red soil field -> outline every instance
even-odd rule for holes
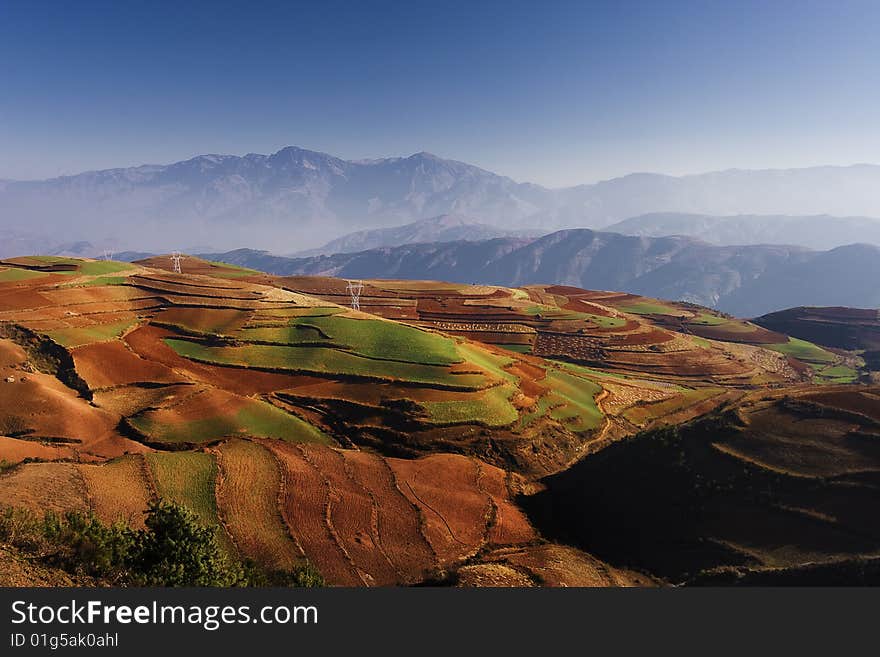
[[[491,508],[489,497],[477,486],[477,465],[474,460],[463,456],[445,454],[426,457],[416,460],[387,459],[394,474],[399,487],[408,500],[420,508],[424,522],[424,533],[442,563],[450,563],[467,557],[475,553],[486,541]]]
[[[488,493],[494,503],[494,519],[488,534],[489,543],[497,545],[512,545],[526,543],[536,539],[537,535],[525,515],[511,501],[506,479],[506,473],[500,469],[480,464],[480,474],[478,482],[481,488]]]
[[[329,505],[327,510],[330,522],[340,543],[369,585],[389,585],[399,580],[399,574],[382,547],[378,532],[376,512],[373,500],[365,489],[356,482],[347,472],[344,458],[340,452],[326,448],[303,445],[300,449],[306,460],[321,472],[329,488]]]
[[[342,452],[349,474],[371,497],[373,501],[375,532],[378,536],[378,542],[384,552],[393,563],[399,575],[399,583],[407,584],[420,581],[438,565],[436,556],[421,530],[418,510],[404,496],[397,487],[394,476],[387,463],[382,457],[362,451],[347,450]]]
[[[348,586],[360,586],[365,584],[337,539],[329,523],[330,493],[325,477],[312,465],[304,460],[302,453],[295,445],[273,441],[260,442],[275,454],[282,468],[281,513],[292,535],[310,560],[330,584]]]
[[[163,342],[164,337],[176,337],[176,333],[150,325],[140,327],[124,336],[124,341],[139,355],[148,360],[160,363],[193,380],[219,386],[233,393],[247,396],[268,393],[311,383],[315,383],[324,380],[314,377],[289,375],[235,368],[215,366],[194,362],[180,356]]]
[[[0,416],[6,423],[12,418],[30,432],[27,437],[63,438],[74,440],[67,446],[79,453],[84,452],[97,456],[111,458],[127,452],[142,452],[145,448],[141,445],[122,436],[115,430],[120,417],[93,406],[55,378],[47,374],[17,372],[15,383],[0,382]]]
[[[71,460],[77,457],[75,450],[66,446],[55,446],[34,441],[24,440],[0,436],[0,462],[17,463],[26,459],[55,460]]]
[[[96,343],[71,350],[78,373],[84,379],[91,389],[97,389],[142,382],[161,383],[186,382],[185,378],[177,374],[167,366],[140,358],[117,339],[109,342]]]
[[[248,320],[251,314],[243,311],[232,309],[210,309],[170,307],[155,316],[153,321],[182,326],[196,332],[230,334],[243,326]]]
[[[288,533],[278,507],[278,496],[281,478],[275,459],[265,448],[254,442],[239,440],[229,440],[213,451],[217,458],[218,468],[216,495],[219,516],[240,552],[265,566],[276,569],[290,569],[297,563],[302,552]]]
[[[87,492],[77,465],[69,463],[30,463],[21,465],[13,472],[0,476],[0,506],[22,507],[40,514],[47,511],[62,513],[69,510],[88,512]]]
[[[121,520],[134,527],[142,527],[144,523],[145,513],[153,495],[150,481],[146,478],[143,457],[138,455],[128,456],[99,465],[79,465],[79,471],[85,485],[91,509],[100,519],[109,524]]]
[[[801,397],[807,400],[832,407],[860,413],[880,422],[880,396],[875,392],[854,390],[850,389],[808,394]]]

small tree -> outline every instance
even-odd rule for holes
[[[201,526],[193,512],[174,504],[158,501],[150,505],[146,522],[147,530],[137,533],[132,554],[132,569],[140,585],[155,586],[233,586],[242,584],[242,575],[239,569],[229,564],[217,542],[214,529]]]

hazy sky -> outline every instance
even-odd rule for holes
[[[716,169],[786,167],[880,161],[880,2],[763,0],[612,2],[331,2],[297,3],[221,2],[52,2],[0,0],[0,178],[40,178],[98,168],[178,161],[201,153],[271,152],[290,144],[352,158],[406,155],[423,150],[472,163],[515,178],[555,186],[589,182],[634,171],[690,173]]]

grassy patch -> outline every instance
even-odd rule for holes
[[[454,374],[445,367],[395,361],[374,360],[333,348],[300,346],[266,345],[231,346],[213,347],[192,341],[166,337],[165,342],[181,356],[214,364],[332,375],[352,375],[386,380],[411,382],[463,389],[478,389],[487,386],[486,377],[478,374]]]
[[[117,338],[137,322],[133,320],[128,320],[109,324],[53,330],[45,333],[55,342],[66,347],[74,347],[107,341]]]
[[[200,452],[148,453],[145,458],[155,481],[160,496],[187,508],[195,514],[203,524],[218,530],[218,536],[225,538],[225,533],[220,528],[217,516],[217,508],[215,496],[215,482],[217,471],[216,461],[212,455]]]
[[[79,266],[79,272],[84,275],[97,276],[101,276],[126,271],[130,271],[136,269],[133,265],[126,263],[111,261],[72,261]]]
[[[213,267],[221,271],[211,271],[209,275],[224,278],[239,278],[257,275],[264,275],[264,272],[243,267],[227,263],[216,261],[206,261]]]
[[[463,354],[469,363],[473,363],[490,372],[499,378],[508,382],[517,383],[518,381],[517,377],[504,369],[515,362],[512,358],[496,355],[487,351],[466,343],[458,344],[459,353]]]
[[[593,430],[601,426],[603,419],[603,415],[594,399],[602,390],[600,385],[592,381],[558,370],[549,370],[545,382],[550,388],[551,392],[547,395],[553,395],[562,402],[557,405],[553,404],[553,400],[547,400],[554,406],[550,412],[550,417],[560,421],[573,431],[578,432]]]
[[[827,365],[838,361],[838,357],[834,354],[810,342],[791,337],[787,343],[764,345],[767,348],[801,360],[809,364]]]
[[[47,272],[42,272],[16,268],[6,268],[4,269],[0,269],[0,282],[13,282],[32,279],[46,276]]]
[[[598,315],[583,313],[583,314],[588,320],[601,328],[619,328],[625,325],[627,321],[623,318],[615,317],[609,317]]]
[[[167,443],[206,443],[232,436],[246,436],[272,438],[293,442],[312,442],[327,443],[332,442],[323,432],[297,417],[263,401],[250,400],[246,406],[233,413],[184,422],[170,422],[154,418],[150,412],[130,418],[129,422],[137,429],[155,440]]]
[[[716,396],[724,392],[722,388],[706,387],[693,389],[684,389],[677,395],[668,399],[649,404],[640,404],[626,409],[623,413],[624,417],[637,426],[643,426],[653,420],[681,410],[705,400]]]
[[[482,394],[479,399],[439,401],[435,402],[421,402],[432,422],[443,424],[477,423],[492,427],[507,426],[514,423],[518,418],[518,414],[510,401],[515,391],[514,387],[507,385],[493,387]]]
[[[681,310],[655,301],[642,301],[620,306],[620,309],[626,312],[634,314],[645,314],[664,315],[679,316],[683,314]]]
[[[296,320],[298,326],[313,326],[339,344],[347,346],[357,353],[370,357],[433,365],[448,365],[462,361],[457,351],[453,340],[444,336],[395,322],[367,319],[355,319],[343,317],[316,317]]]
[[[123,285],[129,283],[129,278],[121,276],[101,276],[85,282],[72,284],[66,284],[61,287],[92,287],[118,285]]]
[[[723,317],[704,312],[700,312],[697,316],[687,321],[690,323],[707,326],[718,326],[727,323],[729,320]]]

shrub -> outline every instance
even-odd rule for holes
[[[240,563],[229,559],[223,552],[213,528],[201,525],[194,513],[182,506],[160,500],[149,505],[144,529],[134,530],[121,523],[106,526],[94,515],[71,511],[60,515],[49,511],[40,518],[24,509],[7,508],[0,510],[0,541],[37,554],[68,571],[85,574],[119,585],[148,586],[201,586],[205,587],[256,586],[312,587],[325,585],[323,578],[311,565],[305,564],[290,571],[268,571],[252,561]]]

